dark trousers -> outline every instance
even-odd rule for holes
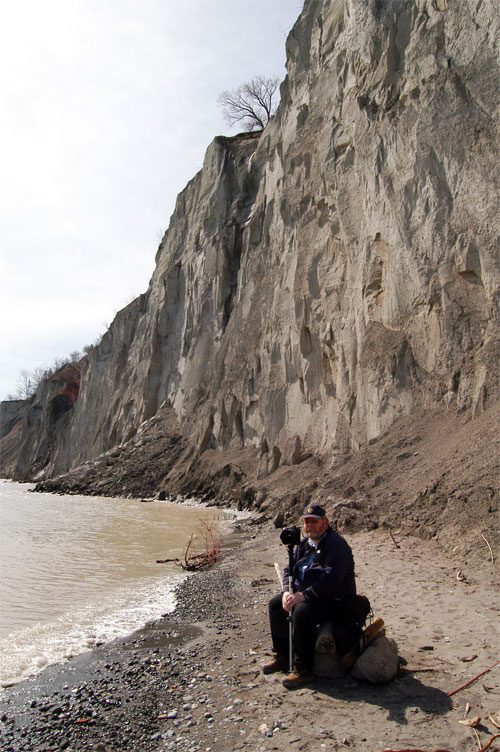
[[[359,635],[359,629],[354,625],[345,624],[335,618],[332,601],[328,599],[317,599],[313,601],[304,601],[295,608],[292,614],[293,636],[293,649],[295,660],[305,668],[312,669],[314,660],[314,654],[317,631],[316,626],[322,622],[333,620],[335,626],[333,632],[338,654],[342,655],[348,652]],[[289,628],[288,613],[282,607],[282,593],[274,596],[269,603],[269,615],[273,648],[276,653],[286,658],[289,654]]]

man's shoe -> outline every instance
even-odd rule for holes
[[[288,676],[283,679],[283,685],[288,689],[297,689],[302,687],[314,680],[314,675],[311,669],[303,668],[295,668]]]
[[[262,666],[262,670],[264,674],[270,674],[281,671],[287,671],[289,666],[288,660],[283,656],[276,654],[271,661],[267,663]]]

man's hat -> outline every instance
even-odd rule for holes
[[[312,504],[304,507],[302,518],[310,517],[313,518],[323,518],[326,516],[326,512],[324,508],[317,504]]]

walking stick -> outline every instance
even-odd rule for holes
[[[289,631],[289,673],[292,673],[293,661],[293,608],[291,608],[288,613]],[[294,545],[289,543],[288,548],[289,565],[288,566],[288,592],[293,595],[293,578],[292,574],[293,570],[293,559]]]
[[[293,624],[292,620],[293,614],[292,615],[293,608],[288,614],[287,619],[289,623],[289,673],[291,673],[293,662]],[[278,564],[276,562],[274,565],[281,588],[283,588],[283,578]],[[289,547],[289,572],[292,572],[293,560],[292,562],[293,554],[293,545]],[[289,593],[293,593],[293,582],[291,574],[289,574],[288,591]],[[292,552],[290,555],[290,549],[291,548]]]
[[[283,529],[280,535],[281,542],[287,546],[288,550],[288,592],[293,595],[293,587],[294,549],[296,545],[300,544],[300,530],[296,525]],[[291,674],[293,663],[293,608],[288,611],[289,633],[289,671]]]

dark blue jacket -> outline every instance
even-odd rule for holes
[[[356,589],[354,567],[354,561],[351,549],[346,540],[337,532],[328,526],[319,542],[317,550],[309,544],[308,539],[304,537],[299,546],[295,546],[292,572],[294,592],[300,591],[304,593],[306,600],[313,600],[317,598],[338,598],[345,595],[356,595]],[[283,589],[288,591],[288,564],[284,571]],[[301,566],[307,562],[312,554],[312,559],[302,574]]]

